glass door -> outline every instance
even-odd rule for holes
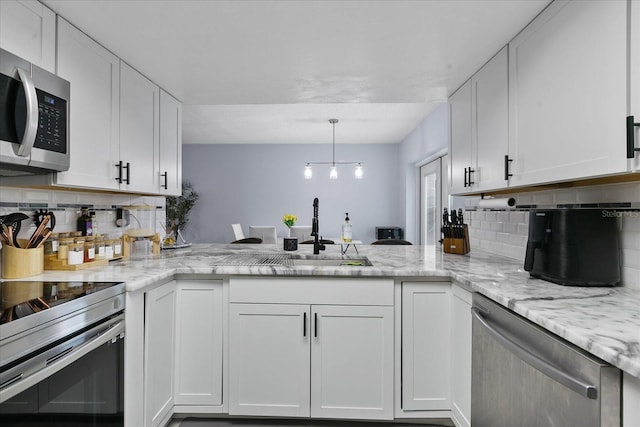
[[[442,196],[442,157],[423,165],[420,169],[421,183],[420,188],[421,224],[420,243],[423,245],[435,245],[438,241],[440,237]]]

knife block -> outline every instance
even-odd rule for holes
[[[459,238],[443,238],[443,249],[445,253],[459,254],[462,255],[467,254],[470,250],[469,236],[468,232],[468,228],[466,224],[462,225],[463,237]]]

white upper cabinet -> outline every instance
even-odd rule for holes
[[[508,51],[506,46],[484,66],[466,83],[452,95],[449,102],[451,131],[450,144],[451,166],[451,194],[457,194],[497,189],[508,185],[504,172],[505,156],[508,152]]]
[[[70,123],[71,158],[69,171],[54,174],[54,184],[59,185],[118,190],[119,185],[115,178],[117,171],[115,165],[119,159],[119,87],[120,65],[119,59],[59,16],[58,23],[57,56],[58,54],[57,75],[71,82]]]
[[[471,81],[469,80],[452,95],[449,100],[450,118],[450,144],[449,148],[450,162],[450,181],[449,186],[451,194],[458,194],[470,191],[468,176],[468,170],[472,168],[472,131],[471,127],[472,121],[472,108]],[[473,178],[473,169],[471,173]]]
[[[475,156],[475,173],[472,174],[474,190],[490,190],[508,186],[508,180],[505,176],[505,156],[508,152],[508,140],[509,136],[508,119],[508,49],[506,46],[471,78],[472,85],[472,156]]]
[[[157,194],[159,190],[159,175],[158,171],[159,157],[159,87],[125,63],[121,62],[120,71],[120,160],[122,164],[122,182],[120,188],[126,191]]]
[[[160,194],[179,196],[182,194],[181,182],[182,184],[182,104],[177,100],[163,90],[160,90],[160,131],[159,190]]]
[[[509,121],[510,127],[509,152],[513,157],[511,185],[526,185],[574,179],[623,172],[627,169],[625,128],[627,81],[626,77],[627,55],[627,1],[555,1],[546,9],[509,44]]]
[[[631,25],[630,31],[629,50],[630,55],[629,62],[629,81],[630,87],[628,92],[629,100],[629,107],[628,116],[634,116],[634,123],[640,123],[640,2],[636,1],[631,1],[630,6],[631,17],[630,21]],[[633,151],[633,158],[629,160],[629,169],[635,171],[640,171],[640,151]],[[633,129],[633,148],[640,149],[640,127],[636,125]]]
[[[51,72],[55,72],[55,62],[56,18],[55,13],[36,0],[1,0],[0,5],[0,47],[13,53]]]

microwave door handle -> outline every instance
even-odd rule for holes
[[[23,157],[28,157],[35,142],[37,133],[39,118],[37,93],[33,81],[27,71],[21,68],[17,68],[17,72],[24,88],[27,108],[25,131],[17,151],[17,155]]]

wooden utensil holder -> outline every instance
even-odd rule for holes
[[[29,249],[22,249],[7,245],[3,245],[2,250],[2,278],[13,279],[29,277],[43,273],[44,269],[44,247]]]
[[[445,253],[459,254],[463,255],[470,252],[470,245],[469,241],[468,228],[466,224],[459,228],[462,232],[463,237],[453,238],[443,238],[443,249]]]

